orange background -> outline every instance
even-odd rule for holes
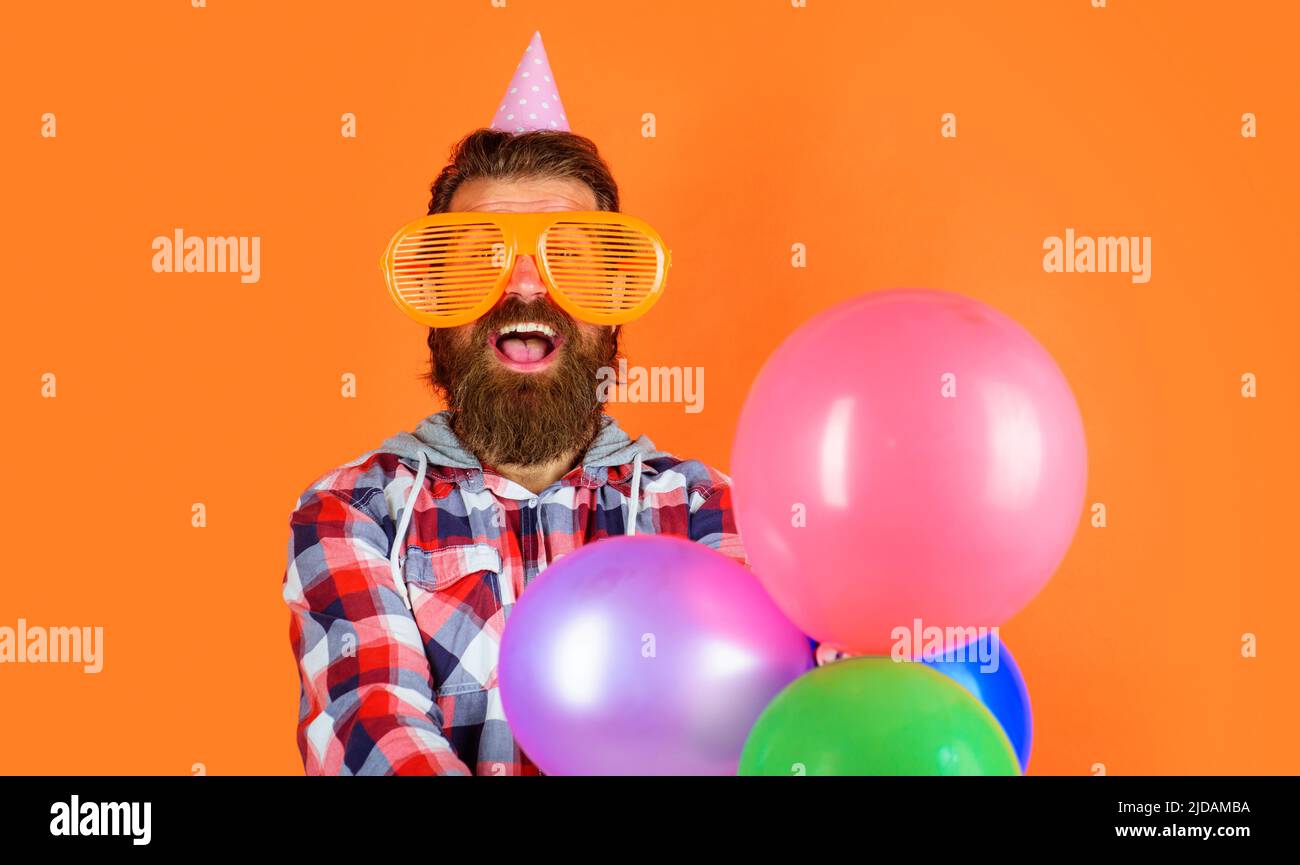
[[[86,676],[77,665],[0,665],[0,772],[188,774],[198,761],[212,774],[301,772],[293,734],[299,697],[281,592],[290,510],[309,481],[436,409],[422,382],[425,330],[398,314],[375,265],[392,230],[425,211],[429,184],[456,138],[488,122],[534,28],[541,30],[572,126],[598,143],[622,186],[625,210],[653,223],[674,248],[674,279],[658,308],[625,331],[630,363],[705,367],[705,412],[687,415],[680,404],[617,406],[615,414],[664,448],[726,467],[737,414],[761,361],[798,322],[856,292],[909,284],[960,290],[1004,310],[1033,332],[1057,359],[1080,401],[1090,447],[1089,501],[1108,505],[1109,527],[1081,526],[1066,561],[1041,596],[1002,629],[1028,681],[1037,726],[1032,773],[1258,773],[1300,773],[1297,685],[1297,312],[1297,14],[1288,3],[1063,0],[974,3],[751,0],[632,3],[461,0],[364,3],[155,2],[24,4],[10,8],[0,42],[5,189],[4,446],[10,475],[0,625],[104,625],[105,671]],[[188,233],[262,236],[262,281],[246,286],[233,274],[153,274],[151,240],[179,226]],[[1082,234],[1152,236],[1152,281],[1136,286],[1126,274],[1045,274],[1041,242],[1070,226]],[[808,244],[808,269],[789,267],[793,242]],[[1240,397],[1242,373],[1258,375],[1258,399]],[[957,114],[958,138],[939,137],[942,113]],[[358,139],[340,137],[342,113],[357,114]],[[1241,137],[1242,113],[1258,115],[1259,138]],[[42,373],[57,374],[58,398],[40,397]],[[191,528],[192,503],[207,503],[208,527]],[[1258,658],[1241,657],[1242,633],[1258,635]],[[58,138],[39,136],[45,111],[57,114]],[[340,397],[344,372],[358,376],[358,398]],[[641,137],[642,112],[657,115],[658,137]]]

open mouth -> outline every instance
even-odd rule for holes
[[[504,326],[490,335],[489,340],[498,359],[506,366],[517,371],[526,372],[538,371],[547,367],[553,362],[563,341],[563,337],[557,334],[554,328],[541,323],[524,321]]]

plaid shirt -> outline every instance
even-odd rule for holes
[[[537,495],[486,467],[471,468],[431,464],[414,501],[404,538],[394,543],[418,471],[412,459],[374,450],[322,476],[301,495],[293,512],[283,595],[292,613],[290,635],[302,684],[297,742],[307,774],[538,774],[538,769],[519,749],[504,718],[497,680],[498,647],[511,607],[527,585],[556,558],[588,542],[625,533],[633,465],[580,465]],[[733,518],[729,478],[700,462],[656,455],[643,459],[636,532],[678,535],[700,541],[747,565]],[[391,570],[393,550],[399,551],[409,610]]]

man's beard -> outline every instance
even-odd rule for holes
[[[573,319],[546,300],[526,303],[513,296],[477,321],[466,339],[461,332],[432,328],[427,341],[431,351],[431,381],[444,397],[451,412],[452,429],[464,445],[489,465],[535,465],[584,451],[599,430],[604,407],[597,392],[598,370],[614,365],[618,349],[617,332],[603,327],[593,336],[580,331]],[[564,342],[552,367],[537,373],[517,373],[500,364],[487,339],[501,327],[519,321],[529,321],[549,325]]]

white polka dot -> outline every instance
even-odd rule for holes
[[[535,64],[541,64],[542,62],[541,58],[536,58],[534,61]]]
[[[516,130],[516,132],[523,132],[525,128],[521,127],[517,127]]]
[[[506,117],[507,120],[513,120],[514,118],[514,114],[512,113],[513,114],[508,114]]]
[[[518,91],[517,90],[518,88],[513,87],[510,89],[510,93],[514,93]]]
[[[518,103],[518,104],[522,105],[527,104],[527,100],[521,98]]]
[[[529,116],[530,119],[535,120],[538,116],[534,113],[530,113]]]
[[[549,108],[549,104],[548,102],[544,102],[543,101],[542,106],[545,110]]]
[[[553,98],[558,101],[559,99],[558,93],[556,92],[557,93],[553,93]]]
[[[549,83],[551,82],[551,78],[548,76],[544,76],[544,81],[548,82]]]
[[[530,73],[528,72],[523,72],[522,75],[522,77],[529,77]]]
[[[554,127],[558,126],[557,122],[555,120],[551,120],[550,122],[550,126]]]
[[[531,87],[532,92],[537,92],[541,89],[537,86],[535,85]]]

